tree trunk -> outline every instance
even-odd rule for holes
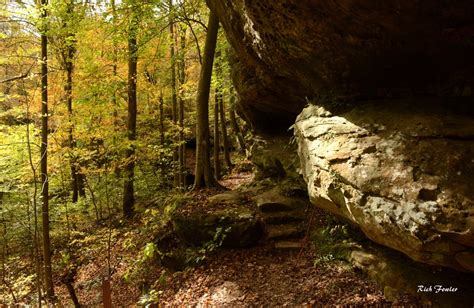
[[[113,83],[112,103],[113,117],[114,118],[113,125],[114,130],[118,129],[120,121],[119,120],[119,105],[117,99],[117,89],[116,85],[118,72],[117,74],[118,51],[117,40],[115,32],[110,33],[112,37],[113,59],[112,67]],[[117,27],[117,21],[116,0],[110,0],[111,9],[112,13],[112,20],[113,28],[116,29]],[[113,164],[114,174],[117,179],[120,178],[120,173],[121,171],[120,164]],[[115,134],[112,138],[114,147],[117,142],[117,138]]]
[[[184,119],[184,100],[182,96],[181,91],[179,91],[179,120],[180,132],[179,139],[180,143],[179,150],[179,178],[180,186],[184,188],[186,186],[185,173],[185,168],[186,164],[185,157]],[[181,29],[180,38],[181,43],[180,47],[178,69],[178,75],[180,90],[185,82],[186,77],[185,70],[185,59],[186,37],[186,28]]]
[[[219,186],[211,171],[210,158],[209,133],[209,117],[208,113],[209,107],[209,96],[212,73],[219,23],[217,15],[211,10],[210,12],[203,60],[198,87],[197,102],[196,100],[197,118],[196,137],[197,141],[196,152],[196,165],[194,189],[205,187]]]
[[[66,60],[66,68],[67,78],[65,87],[66,101],[67,105],[69,122],[68,135],[68,141],[71,153],[70,158],[71,177],[72,199],[73,204],[78,201],[79,192],[78,187],[78,175],[76,161],[73,151],[76,145],[74,140],[73,133],[72,114],[73,116],[72,103],[72,84],[73,64],[69,62],[69,51],[68,56]]]
[[[213,146],[214,166],[214,177],[218,180],[220,179],[221,175],[221,167],[219,155],[220,153],[220,146],[219,125],[219,105],[218,94],[217,89],[215,94],[214,111],[214,142]]]
[[[127,126],[128,138],[131,143],[136,139],[137,99],[137,67],[138,57],[137,53],[138,49],[137,42],[137,32],[138,24],[136,12],[132,12],[132,17],[130,22],[128,44],[128,119]],[[133,207],[134,205],[134,157],[135,149],[132,143],[126,151],[126,164],[124,169],[125,173],[125,177],[123,200],[123,215],[127,218],[133,217],[134,211]]]
[[[173,12],[173,1],[169,0],[168,4],[169,6],[169,21],[170,43],[171,72],[171,81],[172,103],[172,119],[175,127],[177,126],[178,120],[177,94],[176,91],[176,70],[175,47],[175,32]],[[180,177],[179,172],[179,159],[178,155],[179,147],[180,146],[176,145],[173,148],[173,187],[179,187],[180,185],[179,181]]]
[[[117,43],[116,39],[115,34],[112,34],[113,47],[113,56],[112,73],[114,77],[114,82],[117,75],[117,66],[118,52]],[[116,5],[115,0],[111,0],[112,19],[113,23],[114,30],[117,26],[117,20]],[[112,99],[114,111],[113,112],[115,120],[118,116],[117,105],[117,95],[115,87],[114,87]]]
[[[74,288],[73,284],[70,282],[65,282],[67,289],[75,308],[80,308],[81,306],[77,297],[77,295]]]
[[[103,307],[105,308],[112,308],[112,304],[111,289],[110,277],[109,276],[102,279],[102,287]]]
[[[241,153],[245,153],[246,149],[246,144],[239,126],[237,121],[234,102],[235,99],[232,95],[231,100],[231,107],[230,112],[229,112],[232,129],[236,137],[239,147]]]
[[[219,104],[219,108],[221,124],[221,128],[223,141],[224,153],[224,157],[227,169],[227,173],[231,171],[233,166],[230,157],[229,148],[230,146],[228,140],[226,122],[224,102],[223,98],[221,93],[220,92],[218,98]]]
[[[27,102],[26,109],[26,117],[27,121],[26,128],[26,134],[28,157],[29,163],[32,173],[33,177],[33,181],[34,187],[32,200],[33,206],[33,216],[34,220],[33,223],[34,229],[33,234],[32,241],[34,252],[34,258],[36,277],[36,289],[38,296],[39,307],[41,308],[42,293],[41,280],[40,246],[40,242],[38,236],[38,216],[37,195],[38,191],[37,180],[37,173],[35,165],[33,161],[32,149],[31,147],[30,126],[29,122],[30,118],[29,104]],[[0,204],[1,202],[1,192],[0,194]]]
[[[163,148],[165,144],[164,129],[164,102],[163,95],[161,92],[159,99],[159,107],[160,113],[159,117],[160,133],[160,143]]]
[[[160,90],[159,103],[159,122],[160,140],[160,144],[163,149],[165,148],[165,135],[164,114],[164,102],[162,90]],[[164,180],[165,179],[167,178],[167,170],[165,170],[165,168],[163,164],[164,159],[164,155],[163,151],[160,151],[159,156],[159,173],[161,176],[162,181],[163,179],[167,184],[167,180]]]
[[[74,57],[76,52],[75,46],[73,44],[75,36],[71,29],[67,29],[72,26],[66,22],[64,22],[64,26],[68,34],[65,40],[66,46],[64,57],[64,64],[66,71],[66,80],[65,91],[69,125],[68,132],[68,139],[71,152],[70,164],[71,172],[71,183],[73,195],[72,196],[72,202],[77,202],[79,196],[83,197],[85,196],[84,181],[84,175],[79,172],[77,164],[77,158],[72,153],[76,145],[73,133],[73,125],[72,121],[73,113],[73,102],[72,98],[73,88]],[[67,15],[66,19],[72,20],[74,12],[74,2],[71,0],[67,3]]]
[[[48,67],[47,60],[48,40],[45,27],[41,31],[41,94],[42,104],[41,113],[42,117],[41,134],[41,177],[42,189],[41,193],[42,197],[42,226],[43,248],[44,272],[44,277],[46,286],[46,295],[49,301],[54,301],[54,288],[52,276],[51,255],[49,217],[49,187],[47,155],[48,141]],[[47,16],[46,6],[47,4],[47,0],[41,0],[41,18],[46,24]]]
[[[6,263],[9,256],[8,249],[7,222],[7,218],[5,217],[6,211],[3,211],[3,193],[4,192],[0,191],[0,212],[2,216],[0,220],[3,224],[2,225],[2,232],[0,233],[2,241],[1,269],[0,277],[1,281],[8,291],[10,295],[15,303],[18,301],[11,283],[7,278],[11,274],[7,270]]]
[[[74,283],[76,271],[76,269],[70,269],[62,278],[62,280],[66,287],[73,303],[75,308],[80,308],[81,306],[79,301],[74,287]]]

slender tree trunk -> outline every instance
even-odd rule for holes
[[[199,62],[202,66],[203,61],[202,60],[201,50],[198,37],[196,34],[196,32],[194,31],[192,23],[191,23],[186,10],[186,6],[182,6],[182,11],[184,18],[184,22],[189,28],[194,39],[194,41],[196,45],[196,49],[198,56]]]
[[[72,197],[72,202],[77,202],[79,193],[78,192],[78,178],[76,160],[73,151],[75,147],[75,141],[73,135],[73,126],[72,119],[73,115],[72,96],[73,79],[72,78],[74,66],[73,67],[74,48],[71,44],[73,38],[74,40],[74,35],[67,28],[69,26],[66,19],[64,22],[64,27],[68,33],[64,41],[66,48],[63,59],[66,72],[66,83],[65,88],[66,102],[68,113],[68,140],[71,153],[70,158],[71,179]],[[67,6],[67,17],[72,17],[72,4],[69,0]]]
[[[164,103],[163,94],[162,90],[160,90],[159,103],[159,124],[160,140],[160,144],[163,149],[165,148],[165,135],[164,114]],[[163,164],[164,158],[165,156],[163,151],[160,151],[159,158],[160,163],[159,164],[159,174],[161,175],[161,179],[166,179],[167,177],[167,170],[165,170],[165,166]]]
[[[75,157],[73,153],[76,143],[73,133],[73,99],[72,101],[73,86],[74,58],[76,51],[74,40],[75,40],[75,35],[71,27],[70,22],[74,16],[74,0],[69,0],[67,3],[67,14],[63,26],[67,34],[64,40],[65,46],[66,46],[63,55],[64,67],[66,71],[66,79],[65,92],[69,126],[68,131],[68,141],[71,153],[70,163],[71,175],[72,202],[77,202],[79,196],[83,197],[85,196],[84,181],[84,175],[80,173],[77,162],[77,157]]]
[[[113,58],[112,71],[114,78],[117,76],[117,68],[118,50],[115,36],[114,34],[112,38],[113,44]],[[117,21],[116,6],[115,0],[110,0],[111,7],[112,13],[113,28],[115,29],[117,25],[116,22]],[[114,87],[113,95],[112,99],[114,107],[114,117],[116,118],[118,117],[117,104],[116,91]]]
[[[186,186],[185,173],[185,169],[186,163],[185,158],[184,117],[184,100],[180,89],[179,94],[179,120],[180,132],[179,139],[180,143],[179,150],[179,178],[180,186],[184,188]],[[186,78],[185,69],[186,71],[185,62],[186,34],[186,28],[181,29],[180,38],[180,49],[179,53],[178,74],[179,84],[181,90]]]
[[[80,308],[81,306],[76,293],[74,286],[74,280],[75,272],[70,272],[72,273],[68,273],[67,277],[64,277],[63,282],[65,285],[67,289],[71,299],[73,303],[75,308]]]
[[[112,233],[112,221],[111,223],[112,214],[110,198],[109,191],[108,187],[109,187],[108,183],[107,174],[105,176],[105,195],[107,208],[108,218],[108,227],[107,248],[106,263],[107,267],[106,267],[104,275],[102,278],[102,289],[103,307],[108,308],[112,307],[112,301],[110,284],[111,276],[111,265]]]
[[[232,95],[231,100],[231,108],[229,113],[232,129],[236,137],[237,141],[239,145],[239,149],[241,153],[245,153],[246,149],[246,145],[241,131],[237,121],[234,103],[233,100],[235,100],[235,99]]]
[[[161,92],[159,99],[159,106],[160,114],[159,118],[160,132],[160,143],[163,148],[165,146],[164,127],[164,102],[163,95]]]
[[[38,232],[38,211],[37,196],[38,192],[37,177],[37,171],[33,161],[32,148],[31,150],[30,127],[29,121],[30,119],[29,103],[27,101],[26,112],[26,117],[27,121],[26,128],[26,137],[27,143],[28,159],[31,170],[32,171],[34,188],[33,193],[32,201],[33,207],[33,219],[34,229],[32,239],[34,251],[34,259],[36,275],[36,288],[37,290],[39,307],[41,307],[42,296],[41,281],[41,270],[39,245]]]
[[[118,51],[117,41],[116,34],[112,32],[113,53],[113,57],[112,72],[114,85],[113,90],[112,99],[112,103],[114,123],[114,129],[118,129],[120,121],[119,120],[119,105],[117,99],[117,90],[116,86],[118,73],[117,74]],[[110,0],[111,9],[112,13],[112,18],[113,28],[117,30],[117,22],[116,1],[114,0]],[[117,179],[120,177],[120,164],[114,164],[114,173]],[[117,138],[115,134],[112,138],[114,146],[117,144]]]
[[[7,220],[5,216],[6,211],[1,211],[2,216],[0,221],[2,222],[2,235],[0,238],[2,238],[2,265],[1,280],[4,286],[6,286],[9,292],[12,297],[12,299],[16,304],[17,300],[17,296],[15,294],[14,289],[11,282],[7,278],[10,274],[6,267],[6,261],[9,255],[8,251],[8,247],[7,224]],[[3,192],[0,192],[0,210],[3,210],[2,206],[3,202]]]
[[[219,155],[220,153],[220,146],[219,125],[219,105],[218,94],[217,89],[215,94],[214,111],[214,142],[213,146],[214,166],[214,175],[217,180],[219,180],[221,176],[221,167]]]
[[[66,80],[65,91],[69,125],[68,132],[68,141],[71,153],[70,163],[71,175],[71,183],[73,195],[72,196],[72,202],[77,202],[79,195],[79,185],[78,181],[80,180],[79,173],[78,175],[77,161],[73,153],[73,151],[76,145],[73,134],[73,122],[72,124],[73,112],[72,94],[73,84],[73,71],[74,67],[73,63],[73,59],[75,51],[73,46],[68,46],[67,48],[65,60],[66,75]]]
[[[137,50],[138,52],[137,40],[138,20],[135,12],[132,12],[132,18],[130,23],[128,45],[128,121],[127,126],[128,138],[131,143],[136,139],[136,128],[137,106],[137,65],[138,59]],[[126,218],[129,218],[133,216],[134,212],[133,206],[134,206],[134,156],[135,151],[132,143],[126,151],[125,181],[123,199],[123,213]]]
[[[197,141],[196,152],[196,165],[194,189],[198,189],[206,186],[208,187],[219,186],[211,171],[210,158],[209,133],[209,96],[212,73],[212,69],[214,60],[219,22],[217,15],[211,10],[210,12],[203,60],[198,87],[197,102],[196,100],[197,118],[196,136]]]
[[[221,93],[219,93],[218,102],[219,100],[219,109],[221,125],[222,137],[223,141],[224,153],[224,158],[226,165],[227,169],[227,173],[231,171],[233,167],[230,157],[229,148],[230,147],[227,132],[227,130],[225,112],[225,106],[223,98]]]
[[[178,121],[178,108],[176,86],[176,75],[175,42],[175,33],[173,5],[173,1],[169,0],[168,4],[169,6],[169,21],[170,43],[171,72],[171,81],[172,103],[172,119],[175,127],[177,127]],[[179,187],[180,185],[179,181],[180,177],[179,172],[179,146],[175,145],[173,148],[173,166],[174,164],[173,173],[173,187]]]
[[[5,82],[4,84],[3,82],[3,87],[2,91],[5,97],[9,94],[11,87],[10,82]],[[8,79],[9,77],[9,66],[8,64],[4,64],[4,79]]]
[[[102,289],[103,303],[103,307],[106,308],[112,308],[111,286],[110,281],[110,277],[104,277],[106,278],[102,280]]]
[[[41,31],[41,94],[42,104],[41,113],[42,117],[41,134],[41,178],[42,188],[41,192],[42,198],[42,225],[43,249],[44,271],[44,278],[46,286],[46,294],[49,301],[54,301],[54,288],[52,275],[50,237],[49,214],[49,187],[47,155],[48,141],[48,69],[47,58],[48,41],[45,26]],[[47,20],[47,12],[46,10],[47,0],[41,0],[41,17],[46,24]]]

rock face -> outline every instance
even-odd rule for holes
[[[233,80],[239,94],[240,113],[258,129],[269,131],[286,130],[306,104],[307,98],[334,110],[338,108],[341,101],[354,101],[370,98],[405,97],[414,95],[471,96],[474,89],[474,43],[474,2],[470,0],[449,1],[439,0],[412,1],[342,0],[329,1],[309,0],[254,1],[248,0],[208,0],[209,5],[216,11],[236,55],[233,67]]]
[[[207,210],[197,207],[188,206],[175,211],[172,216],[172,221],[175,233],[185,242],[191,245],[199,246],[211,241],[218,243],[222,239],[222,245],[226,247],[246,247],[251,246],[258,242],[263,236],[263,230],[260,221],[257,219],[255,211],[250,207],[242,202],[242,198],[238,194],[229,192],[213,196],[209,201],[212,205]]]
[[[302,164],[302,172],[307,183],[311,201],[318,206],[343,217],[358,225],[367,236],[376,242],[400,251],[417,261],[434,265],[445,266],[474,273],[474,122],[471,116],[451,111],[438,100],[411,99],[386,102],[373,101],[362,104],[350,111],[336,116],[321,107],[309,106],[298,116],[295,126],[295,133],[299,147],[298,151]]]
[[[239,97],[239,113],[258,130],[271,133],[285,132],[306,105],[311,101],[321,107],[308,107],[299,117],[295,127],[303,173],[307,182],[312,202],[355,223],[374,241],[401,251],[418,261],[474,272],[474,148],[474,100],[474,1],[412,0],[385,1],[369,0],[337,0],[331,1],[309,0],[208,0],[209,7],[217,13],[234,51],[233,78]],[[439,97],[435,99],[405,99],[413,97]],[[377,103],[364,104],[369,98]]]

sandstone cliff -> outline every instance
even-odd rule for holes
[[[474,2],[467,0],[454,1],[434,0],[411,1],[342,0],[330,1],[304,0],[259,1],[245,0],[208,0],[211,8],[217,11],[226,34],[236,54],[236,62],[233,68],[233,79],[240,96],[240,112],[258,129],[273,132],[277,129],[286,130],[309,100],[324,104],[333,111],[343,104],[369,98],[386,98],[427,95],[446,96],[471,96],[474,86]]]
[[[303,174],[307,182],[312,202],[355,223],[374,241],[401,251],[417,261],[474,272],[474,244],[474,100],[474,2],[466,0],[454,1],[431,0],[411,1],[340,0],[330,1],[304,0],[261,1],[245,0],[208,0],[210,7],[217,12],[227,36],[234,50],[233,79],[239,95],[239,112],[258,130],[273,133],[285,132],[306,105],[311,102],[298,118],[295,128]]]

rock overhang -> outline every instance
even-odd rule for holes
[[[454,2],[437,0],[383,2],[372,0],[341,0],[328,2],[312,0],[257,1],[243,0],[208,0],[210,7],[217,12],[235,55],[233,70],[233,80],[239,95],[240,113],[257,129],[268,132],[285,130],[293,123],[295,118],[307,103],[308,99],[335,111],[347,102],[353,103],[370,98],[388,98],[424,95],[449,96],[472,96],[474,85],[474,7],[473,1],[463,0]]]

